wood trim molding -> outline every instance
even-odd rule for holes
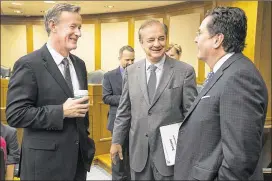
[[[34,47],[33,36],[33,25],[31,24],[27,24],[26,27],[26,39],[27,53],[29,53],[33,52]]]
[[[97,70],[101,69],[101,23],[98,19],[97,22],[95,24],[95,70]]]
[[[134,18],[131,18],[128,22],[128,45],[129,45],[134,48],[134,40],[135,26],[135,22]]]

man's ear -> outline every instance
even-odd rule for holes
[[[214,41],[214,48],[219,48],[222,44],[224,39],[224,35],[221,33],[217,34],[214,38],[215,38]]]
[[[51,32],[55,33],[56,31],[56,22],[55,24],[54,20],[49,20],[49,21],[48,25],[50,30],[51,30]]]

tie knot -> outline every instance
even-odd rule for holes
[[[157,66],[156,66],[153,64],[149,66],[151,72],[155,72],[157,68]]]
[[[62,63],[65,65],[63,66],[67,66],[69,63],[69,62],[67,58],[64,58],[62,61]]]

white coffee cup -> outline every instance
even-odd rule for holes
[[[75,90],[74,93],[74,99],[78,99],[84,97],[84,96],[88,96],[88,90]],[[88,102],[87,100],[86,104]]]

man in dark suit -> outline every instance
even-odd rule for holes
[[[251,61],[241,53],[245,46],[245,41],[247,29],[247,19],[243,10],[235,7],[218,7],[209,12],[201,24],[195,41],[198,47],[198,58],[206,62],[212,71],[208,76],[204,84],[204,87],[192,105],[180,128],[176,154],[174,179],[181,180],[263,180],[261,158],[262,140],[263,130],[267,109],[267,104],[268,96],[266,86],[259,72]]]
[[[24,132],[22,145],[21,166],[21,180],[86,180],[86,174],[89,169],[94,156],[95,149],[93,140],[88,137],[88,130],[89,124],[88,117],[89,103],[83,103],[89,100],[88,95],[79,99],[73,99],[73,94],[75,90],[87,90],[87,74],[85,64],[81,59],[70,53],[70,51],[77,48],[77,41],[81,34],[81,28],[82,20],[79,13],[80,7],[68,4],[57,4],[46,12],[45,19],[45,25],[49,38],[48,42],[40,49],[21,58],[14,64],[14,72],[10,80],[8,88],[6,114],[9,125],[20,128],[24,128]]]
[[[114,163],[118,156],[122,159],[122,150],[121,146],[124,142],[124,140],[129,134],[129,155],[130,159],[131,175],[132,180],[173,180],[174,166],[167,166],[164,154],[161,136],[159,128],[162,126],[181,122],[195,98],[197,94],[195,77],[195,73],[193,67],[183,62],[171,58],[165,55],[165,48],[168,29],[166,25],[157,20],[152,19],[144,22],[139,30],[139,39],[142,47],[146,54],[146,58],[135,63],[127,68],[124,75],[123,84],[123,89],[114,125],[111,150],[111,157]]]
[[[104,103],[110,105],[110,109],[108,115],[108,125],[107,127],[109,131],[113,132],[114,122],[114,121],[116,117],[116,113],[119,103],[122,92],[122,78],[126,67],[132,64],[133,64],[135,57],[134,49],[130,46],[126,45],[128,46],[123,46],[119,51],[119,56],[120,66],[115,69],[104,74],[104,78],[102,83],[103,87],[103,95],[102,100],[103,98]],[[118,160],[117,164],[112,164],[112,180],[130,180],[130,168],[129,163],[128,140],[128,136],[127,136],[123,145],[122,144],[122,149],[124,157],[124,160]]]

